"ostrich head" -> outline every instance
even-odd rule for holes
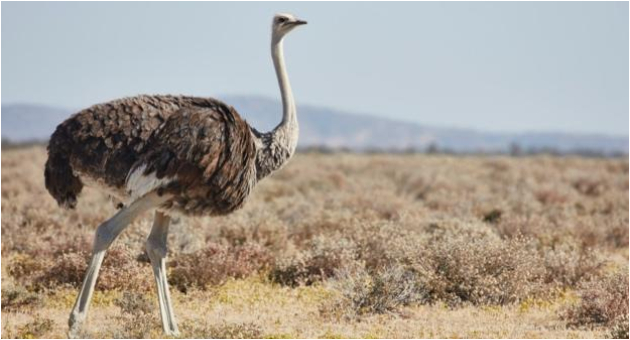
[[[307,24],[307,22],[299,19],[294,16],[294,15],[286,13],[279,13],[274,16],[272,24],[272,35],[274,41],[280,41],[285,35],[291,31],[296,27],[302,25]]]

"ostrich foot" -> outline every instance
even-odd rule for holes
[[[69,325],[68,337],[71,338],[82,338],[79,335],[81,328],[82,325],[85,319],[85,315],[84,313],[80,313],[72,312],[70,315],[68,323]]]

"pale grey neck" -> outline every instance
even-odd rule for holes
[[[297,145],[299,130],[296,114],[296,109],[284,61],[282,39],[277,39],[274,37],[271,44],[272,57],[276,71],[282,98],[283,110],[283,117],[281,123],[272,131],[268,133],[257,134],[257,137],[261,143],[256,156],[257,179],[260,180],[275,171],[281,168],[293,154]]]
[[[273,61],[281,93],[283,109],[283,114],[282,121],[276,128],[276,130],[281,128],[290,129],[297,127],[296,108],[284,60],[283,45],[282,39],[272,39],[272,43],[271,48]]]

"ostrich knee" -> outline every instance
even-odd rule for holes
[[[153,238],[154,237],[149,237],[146,242],[145,247],[146,251],[151,263],[159,264],[162,259],[166,258],[167,253],[167,249],[165,244],[161,240]]]
[[[96,231],[95,236],[93,247],[93,252],[94,254],[106,251],[117,237],[128,224],[129,223],[121,223],[115,220],[109,220],[99,226]]]

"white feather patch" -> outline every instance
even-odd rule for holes
[[[73,171],[73,174],[77,177],[79,177],[84,186],[93,188],[99,191],[103,192],[119,201],[124,199],[125,195],[124,191],[121,189],[119,189],[106,185],[103,179],[95,178],[83,173],[77,171]]]
[[[143,174],[146,168],[146,165],[142,165],[128,175],[126,182],[126,190],[131,202],[132,202],[148,193],[166,185],[176,179],[174,178],[165,177],[160,179],[157,178],[155,173],[151,173],[147,175]]]

